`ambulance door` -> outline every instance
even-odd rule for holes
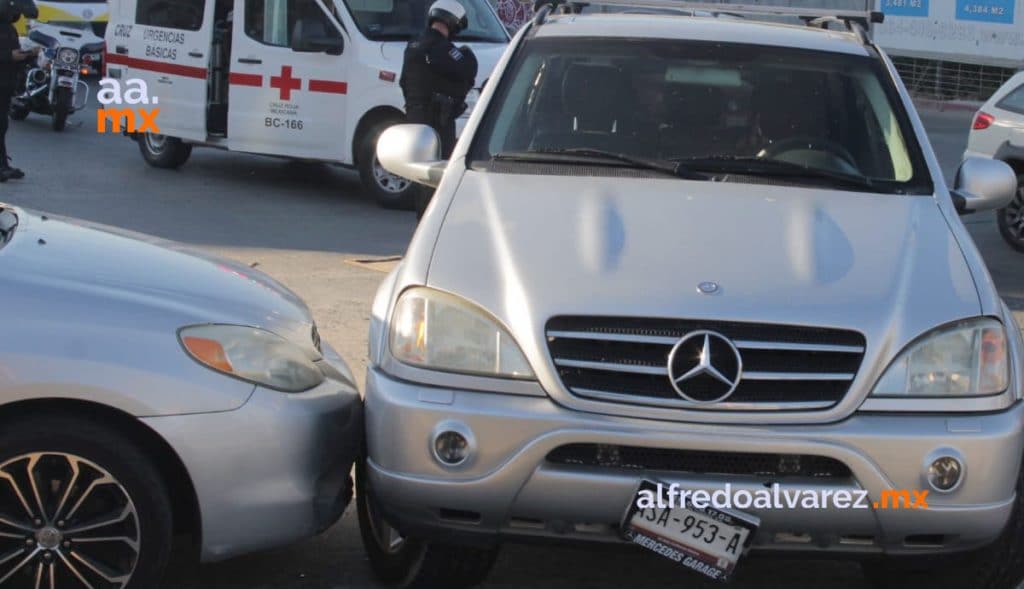
[[[110,106],[106,108],[160,108],[155,120],[161,134],[200,142],[207,138],[206,123],[207,69],[213,29],[213,0],[138,0],[122,3],[135,5],[134,19],[126,22],[115,16],[114,31],[108,34],[107,63],[111,73],[118,69],[122,85],[130,79],[140,79],[146,83],[150,104]]]
[[[228,145],[231,150],[325,160],[340,160],[346,135],[345,107],[352,50],[337,21],[320,0],[235,0],[228,114]]]

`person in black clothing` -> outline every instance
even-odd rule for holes
[[[438,0],[431,5],[428,15],[428,28],[420,36],[409,43],[405,51],[402,75],[400,81],[406,104],[407,122],[430,125],[437,131],[441,141],[443,159],[450,157],[456,143],[455,121],[466,109],[465,98],[473,86],[477,73],[478,65],[476,57],[468,47],[456,47],[452,41],[468,24],[465,8],[456,0]],[[421,217],[432,195],[432,191],[420,190],[416,198],[416,210]]]
[[[0,182],[5,182],[10,179],[19,179],[24,177],[24,172],[10,166],[10,158],[7,152],[5,139],[8,126],[8,115],[19,69],[23,67],[24,62],[38,53],[38,49],[30,51],[21,51],[18,33],[13,24],[21,18],[37,18],[38,11],[32,0],[0,0]]]

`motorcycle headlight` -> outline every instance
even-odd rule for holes
[[[323,372],[317,367],[311,354],[296,344],[268,331],[251,327],[232,325],[200,325],[184,328],[179,331],[179,340],[188,354],[202,365],[226,375],[284,392],[302,392],[321,384],[325,379]]]
[[[393,356],[402,363],[434,370],[515,379],[533,379],[534,375],[519,346],[505,328],[486,311],[458,297],[427,288],[413,288],[403,293],[397,303],[392,318],[390,333],[390,349]]]
[[[993,319],[984,318],[962,322],[937,329],[914,342],[902,351],[875,386],[872,396],[965,397],[999,394],[1007,389],[1009,380],[1009,362],[1007,337],[1003,324]]]
[[[56,60],[59,64],[66,65],[74,65],[78,63],[79,55],[78,50],[71,48],[66,47],[58,49],[56,56]]]

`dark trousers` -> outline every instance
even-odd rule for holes
[[[441,144],[441,159],[448,159],[453,152],[456,142],[456,127],[454,118],[441,122],[437,121],[430,105],[420,105],[408,104],[407,109],[407,119],[409,123],[425,124],[431,126],[438,134]],[[421,218],[434,193],[434,189],[427,186],[417,186],[413,196],[414,206],[417,213],[417,219]]]
[[[6,135],[9,123],[9,114],[13,88],[0,87],[0,168],[6,167],[8,163],[7,159],[8,155],[6,147]]]

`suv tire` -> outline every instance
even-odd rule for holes
[[[161,135],[155,135],[147,132],[137,137],[140,150],[145,161],[154,167],[165,169],[176,169],[183,165],[189,158],[192,151],[192,145],[184,142],[178,138]]]
[[[1014,507],[1009,521],[997,540],[990,545],[967,553],[916,558],[886,558],[863,562],[862,567],[872,586],[881,589],[897,587],[940,589],[1016,589],[1024,576],[1024,466],[1018,475]]]
[[[481,584],[486,578],[494,564],[498,553],[498,548],[478,548],[453,545],[403,537],[386,547],[380,539],[378,530],[383,527],[375,514],[372,495],[369,489],[364,459],[360,459],[356,465],[357,510],[362,540],[373,571],[379,580],[392,587],[404,589],[432,589],[442,587],[449,589],[467,589]]]
[[[390,209],[410,210],[413,208],[415,195],[420,187],[410,181],[400,178],[389,173],[381,167],[376,156],[376,145],[381,134],[389,127],[401,123],[400,120],[390,119],[375,124],[366,132],[360,140],[357,154],[358,168],[362,185],[366,191],[370,194],[380,207]]]
[[[121,567],[108,573],[130,576],[126,589],[151,589],[159,587],[170,555],[172,539],[171,503],[163,479],[150,460],[131,440],[106,427],[87,420],[61,416],[48,417],[30,417],[7,423],[0,430],[0,512],[19,518],[17,530],[0,524],[0,532],[26,534],[25,540],[0,537],[0,541],[32,542],[37,551],[37,560],[55,565],[56,587],[63,587],[74,575],[67,563],[76,564],[79,573],[95,581],[97,572],[83,565],[99,544],[75,542],[77,528],[91,527],[80,532],[84,538],[106,535],[127,538],[116,544],[117,556],[112,556],[110,543],[100,543],[102,560],[93,558],[92,562],[118,563]],[[12,569],[11,561],[0,567],[0,584],[25,582],[25,586],[39,586],[37,561],[15,560],[26,570]],[[42,506],[29,500],[27,507],[18,501],[14,484],[31,489],[33,482],[42,490]],[[50,587],[50,580],[44,573],[43,584]],[[24,476],[30,467],[34,477]],[[93,486],[93,482],[105,479],[104,483]],[[27,535],[29,531],[35,531],[34,538]]]
[[[997,211],[997,223],[1001,235],[1008,245],[1017,251],[1024,253],[1024,175],[1019,175],[1018,180],[1018,189],[1013,201],[1005,207]]]

